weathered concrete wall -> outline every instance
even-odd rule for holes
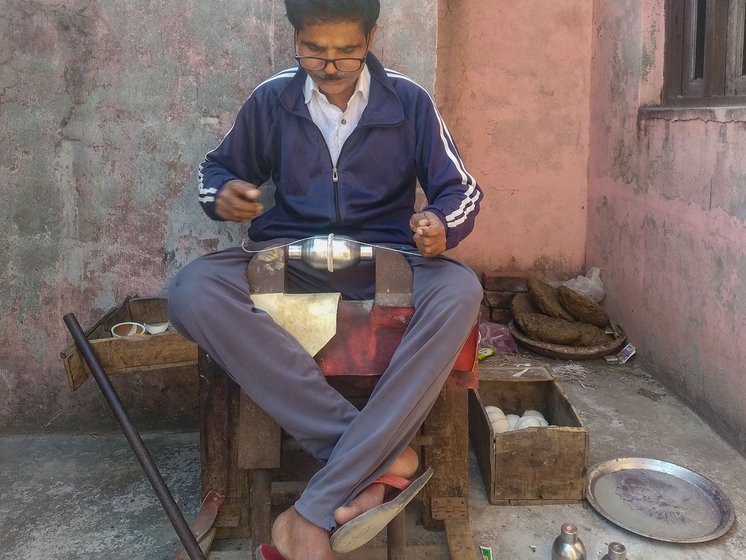
[[[609,293],[608,306],[630,335],[646,362],[654,366],[660,378],[694,407],[742,451],[746,451],[746,408],[743,397],[746,386],[746,215],[746,109],[640,110],[640,106],[660,104],[664,37],[663,0],[595,0],[594,5],[594,62],[592,72],[588,266],[602,266]]]
[[[209,221],[196,202],[196,165],[227,131],[238,108],[253,87],[274,72],[292,65],[292,33],[280,1],[225,0],[216,4],[194,0],[129,1],[93,0],[48,1],[4,0],[0,25],[0,184],[0,263],[0,330],[5,338],[0,353],[0,433],[46,430],[111,428],[113,424],[92,381],[74,394],[68,392],[59,355],[69,339],[61,319],[65,313],[74,311],[85,328],[131,293],[146,296],[161,295],[172,273],[191,259],[210,250],[238,242],[243,230]],[[436,0],[393,0],[385,3],[376,52],[387,65],[408,73],[430,90],[434,88]],[[153,426],[156,418],[176,427],[194,418],[196,378],[192,369],[164,375],[147,374],[116,381],[124,401],[141,426]]]
[[[582,0],[501,2],[485,2],[481,0],[440,0],[438,45],[437,100],[470,170],[487,192],[476,231],[456,253],[478,270],[502,270],[531,271],[558,279],[576,275],[585,264],[586,220],[592,5]]]

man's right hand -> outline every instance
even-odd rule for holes
[[[245,222],[250,220],[261,214],[264,209],[263,205],[255,201],[261,195],[257,186],[247,182],[239,180],[231,180],[226,183],[218,194],[215,204],[215,211],[218,216],[224,220],[239,222]]]

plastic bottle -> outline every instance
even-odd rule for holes
[[[552,560],[586,560],[586,555],[585,547],[582,542],[578,537],[577,532],[577,526],[567,523],[562,525],[560,534],[555,540],[552,549]]]
[[[604,556],[602,560],[627,560],[626,550],[625,546],[617,542],[613,542],[609,543],[608,550],[608,554]]]

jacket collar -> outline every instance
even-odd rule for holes
[[[404,121],[404,112],[401,100],[393,87],[391,80],[387,75],[386,70],[372,53],[367,54],[367,65],[371,76],[370,91],[368,104],[360,120],[360,125],[393,125]],[[304,90],[307,74],[301,67],[279,94],[280,103],[287,110],[299,116],[311,118],[305,102]]]

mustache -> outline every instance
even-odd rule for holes
[[[344,79],[348,76],[345,74],[339,74],[341,73],[331,74],[323,73],[318,75],[318,79],[325,81],[339,81]]]

